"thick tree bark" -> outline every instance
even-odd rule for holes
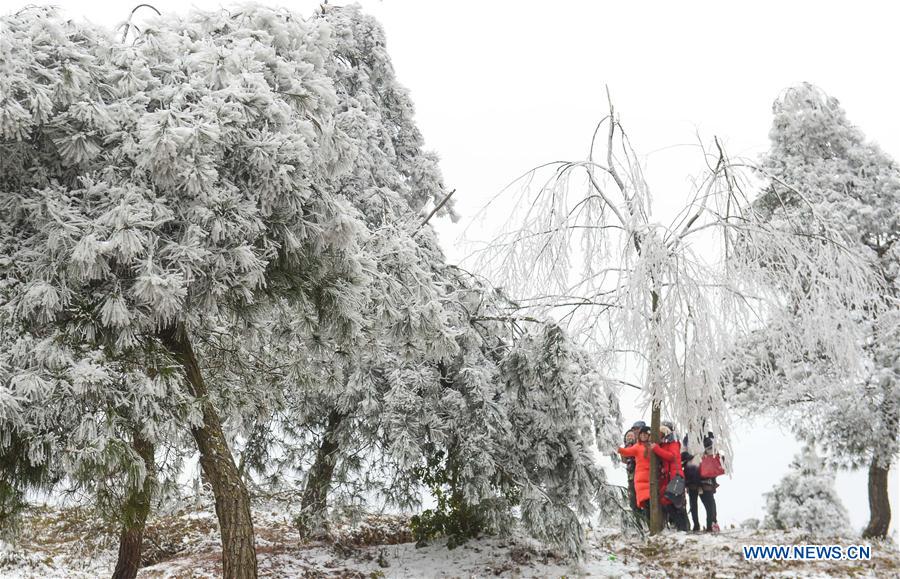
[[[220,527],[222,546],[223,578],[228,579],[254,579],[258,576],[253,525],[251,515],[249,494],[239,472],[227,443],[218,414],[208,397],[208,390],[204,381],[189,338],[181,324],[167,327],[158,333],[163,344],[184,368],[190,393],[199,400],[202,408],[203,422],[191,430],[200,454],[200,464],[206,479],[211,485],[215,499],[215,508]]]
[[[140,567],[142,542],[146,520],[149,512],[156,472],[155,463],[155,450],[153,444],[142,437],[139,432],[135,430],[132,444],[134,449],[144,462],[146,471],[146,476],[140,488],[129,489],[129,495],[125,505],[123,527],[121,531],[117,563],[111,579],[134,579]]]
[[[301,508],[304,515],[310,525],[315,525],[324,516],[327,506],[327,497],[337,460],[337,453],[339,446],[337,435],[337,431],[345,415],[336,410],[332,410],[329,414],[321,445],[317,452],[316,457],[309,474],[301,501]]]
[[[868,474],[868,493],[870,512],[870,519],[868,525],[862,534],[863,538],[885,538],[889,529],[891,517],[888,488],[889,465],[879,465],[877,457],[873,457]]]
[[[873,455],[868,474],[868,494],[870,513],[870,520],[863,534],[863,538],[885,538],[889,530],[891,519],[891,512],[888,488],[890,469],[893,456],[881,456],[881,462],[876,450]],[[878,408],[878,413],[886,432],[892,433],[895,441],[900,431],[900,418],[891,393],[897,385],[893,381],[882,384],[884,391],[884,397]]]

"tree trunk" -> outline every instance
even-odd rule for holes
[[[868,474],[868,494],[870,513],[870,519],[868,525],[862,534],[863,538],[885,538],[889,529],[891,517],[888,488],[889,465],[879,465],[877,457],[873,457]]]
[[[155,450],[153,444],[142,437],[136,429],[133,434],[133,448],[142,459],[145,465],[146,475],[141,487],[129,489],[129,495],[124,508],[124,519],[120,539],[117,563],[111,579],[134,579],[140,567],[142,540],[147,517],[149,512],[156,472],[155,463]]]
[[[660,533],[664,527],[660,501],[659,474],[660,463],[658,458],[655,453],[651,451],[650,456],[650,532],[651,536]],[[660,416],[660,406],[657,402],[652,405],[651,420],[651,444],[655,444],[659,442]]]
[[[301,501],[301,505],[306,531],[310,532],[315,530],[324,518],[327,506],[327,497],[336,464],[339,445],[337,438],[337,429],[345,417],[345,415],[336,410],[332,410],[329,414],[321,445],[317,452],[316,457],[309,474]]]
[[[211,485],[215,499],[215,508],[221,531],[223,572],[224,579],[256,579],[257,569],[254,534],[251,515],[249,494],[237,468],[225,437],[218,414],[209,399],[207,389],[189,339],[183,325],[171,325],[158,332],[163,344],[175,357],[185,370],[189,391],[201,404],[203,420],[200,426],[191,429],[200,454],[200,464],[206,479]]]
[[[339,445],[337,439],[337,430],[345,415],[333,409],[328,417],[325,431],[321,445],[318,450],[307,481],[302,498],[301,507],[304,512],[317,513],[323,513],[327,506],[327,494],[330,487],[335,467]]]
[[[650,456],[650,526],[649,531],[651,535],[659,534],[664,526],[660,502],[659,475],[660,463],[655,453],[651,451]],[[651,414],[651,444],[659,443],[659,433],[661,418],[660,402],[654,398],[652,405]],[[649,375],[651,384],[656,384],[659,379],[659,373],[656,368],[661,348],[660,344],[656,341],[651,352]],[[660,295],[657,289],[656,277],[652,277],[654,289],[651,293],[651,305],[652,310],[651,324],[659,324]]]

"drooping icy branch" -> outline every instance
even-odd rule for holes
[[[625,366],[636,367],[641,374],[646,402],[655,401],[684,429],[695,433],[702,430],[728,431],[722,383],[743,370],[727,357],[733,344],[762,325],[792,314],[791,339],[783,341],[777,356],[785,363],[801,364],[810,351],[820,352],[836,374],[851,375],[858,370],[860,337],[852,322],[860,304],[873,304],[880,283],[865,268],[866,258],[853,250],[839,224],[822,218],[815,235],[800,235],[775,229],[760,220],[742,186],[744,164],[732,163],[717,142],[718,154],[706,165],[693,196],[670,225],[649,221],[652,199],[638,162],[612,110],[607,118],[606,166],[593,162],[596,137],[587,161],[561,162],[537,168],[518,182],[520,198],[510,207],[501,196],[487,209],[510,214],[501,234],[474,255],[477,268],[514,296],[518,303],[565,321],[571,332],[590,346],[611,379],[626,379]],[[627,350],[641,352],[641,356],[622,355]]]

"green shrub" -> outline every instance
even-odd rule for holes
[[[425,465],[416,469],[416,475],[436,499],[437,503],[436,508],[427,510],[410,518],[410,528],[418,546],[422,546],[432,539],[439,537],[448,537],[447,547],[451,549],[463,544],[470,539],[479,537],[487,528],[486,520],[479,512],[478,506],[467,502],[458,479],[458,470],[451,459],[445,459],[444,451],[437,451],[428,458]]]

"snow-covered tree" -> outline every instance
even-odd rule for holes
[[[555,324],[545,324],[520,339],[501,362],[501,373],[506,386],[505,406],[510,422],[507,464],[513,479],[520,488],[522,517],[533,534],[545,541],[562,546],[567,552],[581,553],[583,533],[579,524],[579,517],[585,517],[594,511],[598,491],[605,485],[605,474],[596,462],[597,445],[608,453],[618,445],[621,430],[618,403],[614,391],[586,352],[576,344]]]
[[[282,446],[284,464],[318,446],[312,470],[304,507],[324,508],[324,491],[334,471],[321,462],[335,451],[337,430],[359,429],[379,422],[382,398],[389,386],[383,375],[415,366],[435,374],[437,361],[454,355],[456,347],[445,309],[452,300],[437,272],[443,268],[443,259],[432,230],[425,223],[425,205],[440,205],[437,215],[453,214],[434,155],[422,150],[422,138],[412,119],[413,103],[394,77],[380,24],[354,7],[337,9],[325,6],[319,16],[331,26],[333,40],[325,67],[337,91],[334,138],[342,169],[329,184],[356,208],[369,233],[359,247],[369,279],[364,292],[358,294],[358,314],[338,333],[328,331],[336,326],[325,311],[279,303],[257,323],[266,336],[246,344],[218,332],[228,343],[208,343],[212,351],[233,352],[235,347],[254,360],[270,359],[269,366],[282,369],[268,381],[257,376],[251,364],[239,368],[227,363],[218,365],[225,374],[223,384],[255,384],[260,388],[255,395],[232,395],[241,390],[228,386],[222,394],[243,408],[230,414],[242,417],[238,429],[248,441],[248,461],[260,463],[260,456],[273,456],[265,441],[285,434],[294,441]],[[256,400],[273,398],[263,392],[276,382],[284,398],[258,407]],[[308,436],[310,428],[325,428],[321,435]],[[290,393],[303,383],[302,395]]]
[[[162,462],[162,445],[182,455],[188,431],[216,500],[226,577],[254,577],[255,557],[246,483],[251,470],[272,476],[269,460],[291,461],[290,444],[313,459],[306,487],[312,507],[322,507],[335,469],[396,503],[410,502],[418,492],[419,467],[442,455],[465,502],[508,524],[511,495],[522,496],[525,527],[537,536],[578,552],[583,534],[577,524],[602,478],[589,447],[611,447],[618,434],[618,405],[585,357],[554,325],[519,344],[515,320],[493,302],[493,294],[445,263],[426,219],[453,212],[433,155],[424,152],[408,96],[393,76],[380,26],[357,10],[326,7],[309,22],[283,11],[254,8],[154,20],[130,43],[115,42],[107,33],[60,19],[54,11],[30,9],[5,18],[0,46],[10,72],[0,82],[5,98],[0,109],[3,299],[2,404],[2,448],[17,464],[36,467],[86,489],[122,512],[123,543],[132,564],[152,494],[178,466]],[[516,369],[516,383],[503,381],[503,366]],[[551,421],[535,401],[547,402],[558,416]]]
[[[654,221],[649,185],[611,107],[610,115],[597,127],[587,159],[547,164],[524,175],[507,229],[480,254],[480,266],[499,285],[509,289],[527,309],[544,311],[567,323],[572,334],[582,336],[604,363],[604,374],[614,380],[631,361],[640,373],[644,400],[652,411],[652,434],[656,436],[662,410],[689,432],[717,431],[727,449],[728,425],[723,386],[733,370],[727,359],[734,343],[765,322],[785,317],[785,296],[793,296],[794,341],[783,345],[784,358],[799,361],[808,344],[818,344],[824,365],[837,375],[853,375],[860,362],[861,329],[854,323],[858,315],[845,305],[865,303],[878,293],[878,280],[873,279],[865,257],[845,248],[846,233],[840,225],[822,220],[817,237],[792,234],[762,222],[743,191],[739,169],[720,150],[706,156],[707,171],[697,180],[691,201],[667,224]],[[657,477],[651,474],[651,532],[660,531]],[[828,283],[807,285],[812,276]],[[765,263],[780,263],[783,267],[764,267]],[[605,147],[602,160],[594,154]],[[650,468],[658,468],[654,456]]]
[[[8,281],[4,304],[12,323],[47,344],[55,341],[103,351],[116,358],[139,351],[161,353],[156,366],[176,365],[182,374],[183,393],[193,400],[198,410],[180,425],[191,430],[207,481],[212,485],[223,538],[224,572],[227,577],[251,577],[257,574],[248,496],[222,429],[222,417],[210,397],[192,342],[220,321],[252,315],[255,307],[276,296],[329,308],[332,321],[352,316],[366,275],[357,256],[367,232],[356,211],[332,185],[342,166],[341,146],[334,137],[335,93],[325,67],[331,45],[330,26],[269,9],[255,8],[232,14],[221,12],[157,20],[132,45],[115,42],[107,33],[64,20],[45,9],[28,9],[3,19],[1,47],[5,69],[0,85],[4,98],[0,107],[3,275]],[[17,375],[5,400],[27,400],[40,407],[40,395],[53,390]],[[137,395],[147,396],[145,380]]]
[[[819,221],[841,222],[848,231],[847,244],[866,258],[873,275],[882,279],[882,308],[865,302],[848,302],[845,308],[856,313],[856,323],[862,331],[865,362],[859,373],[850,377],[832,374],[821,367],[816,347],[807,350],[801,372],[784,372],[783,361],[769,354],[791,336],[794,323],[771,326],[750,341],[747,350],[768,363],[738,381],[734,405],[749,413],[768,411],[788,417],[797,436],[822,443],[826,459],[834,466],[852,468],[868,465],[871,518],[864,534],[868,537],[885,537],[891,521],[887,474],[900,449],[900,318],[898,274],[900,262],[900,167],[849,122],[839,102],[811,84],[805,84],[785,90],[775,103],[770,149],[762,166],[768,178],[767,188],[755,203],[764,219],[781,230],[812,236],[819,234]],[[755,380],[762,371],[780,374],[782,378],[762,386]],[[809,279],[810,284],[824,281]]]
[[[335,142],[342,169],[328,184],[357,209],[368,234],[358,247],[369,280],[357,297],[358,312],[342,326],[329,317],[328,308],[299,307],[291,303],[278,303],[256,324],[263,333],[244,348],[245,358],[268,359],[270,366],[283,369],[268,380],[255,375],[252,362],[244,369],[221,363],[225,383],[257,384],[257,394],[234,396],[237,386],[225,388],[222,395],[245,407],[232,414],[241,419],[238,430],[264,454],[270,453],[261,439],[273,436],[276,429],[289,436],[291,429],[307,433],[310,425],[329,423],[332,432],[363,399],[378,399],[371,380],[348,382],[355,374],[370,374],[373,368],[389,369],[452,355],[456,347],[441,310],[448,299],[434,270],[444,263],[432,230],[423,224],[425,203],[442,203],[446,198],[434,156],[422,150],[422,139],[412,119],[412,102],[393,74],[379,24],[355,8],[338,9],[325,6],[320,16],[332,29],[332,41],[325,67],[336,89]],[[286,398],[272,406],[249,409],[274,382]],[[228,343],[208,344],[226,353],[243,347],[242,340],[218,333]],[[306,443],[318,445],[318,436],[296,438],[290,449],[304,453]],[[376,418],[377,409],[369,404],[366,417]],[[289,393],[303,383],[302,395]],[[443,213],[449,212],[453,203],[444,203]],[[271,417],[277,412],[281,417],[276,426]],[[323,473],[320,463],[312,469]]]
[[[120,550],[115,577],[133,577],[138,569],[143,528],[153,499],[172,489],[176,481],[181,455],[181,429],[172,424],[175,416],[186,422],[196,407],[182,393],[177,376],[166,367],[148,374],[152,364],[150,357],[127,356],[111,359],[102,347],[71,345],[57,333],[38,337],[23,331],[10,339],[11,347],[0,355],[3,360],[0,379],[16,397],[8,409],[16,413],[3,422],[4,435],[11,440],[2,453],[19,468],[5,473],[4,480],[20,494],[32,488],[72,492],[93,497],[101,515],[121,525]],[[156,466],[155,449],[168,451],[170,461],[160,469]]]
[[[440,522],[477,512],[468,530],[507,532],[515,522],[510,508],[521,505],[523,530],[576,556],[583,551],[581,521],[593,508],[592,501],[605,479],[596,462],[596,447],[612,449],[618,441],[619,419],[617,399],[585,354],[555,325],[510,316],[505,300],[450,265],[437,268],[456,289],[441,300],[444,322],[455,340],[455,355],[427,356],[424,349],[399,342],[376,324],[368,324],[361,334],[370,340],[339,352],[335,344],[311,339],[288,349],[244,350],[238,357],[270,360],[247,365],[247,374],[223,382],[252,384],[254,367],[272,366],[287,377],[282,399],[247,424],[248,440],[255,434],[262,443],[247,444],[248,463],[269,483],[280,484],[285,474],[303,464],[308,470],[303,497],[304,525],[315,525],[321,520],[329,493],[341,504],[380,496],[387,502],[407,508],[418,505],[422,483],[438,495],[449,497],[454,508],[435,514],[421,526],[424,535],[455,532]],[[247,342],[229,337],[216,348],[229,357],[247,347]],[[298,322],[274,320],[269,328],[276,333]],[[300,390],[287,387],[292,381],[305,383]],[[244,417],[256,416],[254,408],[244,408]],[[220,364],[233,372],[241,365]],[[299,337],[296,326],[287,332]]]
[[[766,528],[784,530],[799,529],[818,535],[835,535],[846,534],[849,530],[850,524],[847,512],[834,489],[834,473],[812,448],[806,448],[794,458],[786,475],[766,495],[766,516],[763,523]]]
[[[412,103],[393,75],[378,23],[355,10],[323,8],[323,17],[335,27],[336,49],[328,69],[337,89],[339,134],[349,152],[342,159],[347,168],[334,185],[359,209],[370,234],[359,247],[368,260],[369,283],[361,301],[361,314],[353,332],[339,336],[323,333],[315,312],[278,309],[262,325],[268,335],[246,359],[268,359],[267,367],[277,367],[283,397],[264,409],[246,407],[228,414],[253,419],[243,421],[248,461],[270,480],[283,474],[288,466],[308,465],[303,500],[304,511],[314,520],[322,515],[331,491],[342,501],[381,495],[385,500],[405,507],[417,503],[423,465],[439,465],[451,474],[462,501],[489,514],[495,529],[510,524],[508,496],[530,490],[528,514],[541,508],[574,523],[563,529],[537,515],[525,517],[526,530],[577,553],[582,547],[577,517],[588,512],[595,485],[603,477],[589,451],[599,434],[603,448],[610,448],[618,437],[618,406],[585,357],[561,333],[546,344],[544,367],[559,366],[556,396],[561,409],[591,409],[560,413],[535,433],[529,421],[519,418],[535,385],[508,387],[501,366],[514,351],[520,361],[540,353],[538,345],[522,351],[505,301],[458,269],[445,265],[431,230],[423,226],[422,213],[431,204],[453,215],[433,157],[421,150],[421,137],[411,119]],[[561,444],[565,464],[551,466],[545,457],[537,459],[508,450],[519,447],[524,436],[531,452],[545,444]],[[259,381],[250,363],[242,374],[216,382],[246,386]],[[253,344],[221,335],[228,343],[219,350],[227,355]],[[224,362],[217,366],[230,373],[239,367]],[[291,338],[273,346],[273,334]],[[522,466],[535,459],[545,470]],[[255,395],[233,399],[254,401],[263,398]]]

